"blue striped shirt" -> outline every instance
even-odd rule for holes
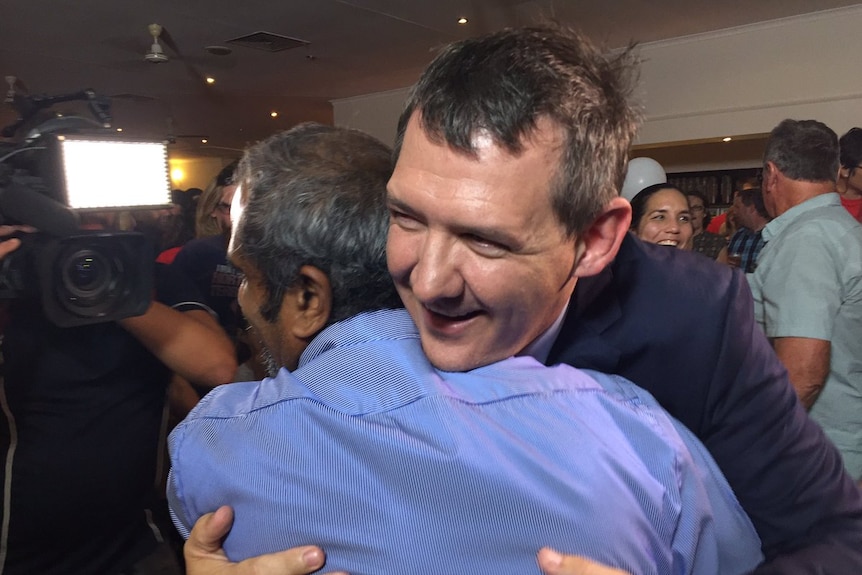
[[[466,373],[440,372],[428,363],[409,315],[402,310],[363,314],[324,329],[305,352],[295,373],[281,370],[275,379],[222,386],[212,391],[170,436],[172,466],[168,490],[174,521],[184,536],[199,516],[229,502],[237,516],[223,547],[233,561],[302,544],[320,544],[327,553],[327,569],[352,573],[404,573],[539,574],[534,554],[545,544],[638,574],[746,574],[761,561],[759,537],[701,444],[665,414],[648,394],[621,378],[579,371],[567,366],[546,367],[528,357],[516,357]]]

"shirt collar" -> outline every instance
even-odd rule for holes
[[[559,316],[551,326],[520,352],[516,356],[527,356],[532,357],[541,363],[545,364],[555,341],[561,330],[563,321],[565,317],[568,307],[568,301]]]
[[[790,208],[782,214],[766,224],[762,231],[762,236],[765,241],[769,241],[774,237],[778,235],[787,227],[806,212],[818,208],[832,205],[841,206],[840,197],[837,193],[831,192],[818,195]]]
[[[329,349],[363,340],[373,335],[379,337],[384,334],[378,333],[382,325],[386,326],[386,336],[395,338],[416,337],[418,333],[408,313],[403,309],[364,313],[331,325],[318,334],[302,354],[299,363],[300,367],[310,362]],[[568,307],[568,301],[559,316],[551,326],[520,352],[517,356],[531,357],[544,364],[556,339],[560,332]]]

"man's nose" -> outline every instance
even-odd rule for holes
[[[454,242],[449,239],[431,234],[423,244],[418,254],[416,264],[412,269],[410,279],[412,291],[417,298],[424,302],[432,302],[436,300],[456,298],[462,294],[464,282],[460,271],[458,249]]]

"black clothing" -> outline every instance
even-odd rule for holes
[[[11,494],[10,509],[0,508],[9,518],[9,530],[5,562],[3,575],[63,574],[108,575],[121,572],[156,548],[156,538],[145,513],[152,501],[164,401],[170,371],[123,328],[113,322],[63,329],[48,322],[39,311],[37,302],[15,301],[3,340],[5,376],[0,399],[3,405],[0,439],[4,464],[0,477]],[[157,300],[181,310],[197,307],[200,300],[194,287],[162,265],[157,265]]]

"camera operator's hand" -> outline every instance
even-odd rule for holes
[[[7,255],[18,248],[21,244],[20,239],[14,238],[6,240],[0,241],[0,261]],[[0,225],[0,239],[10,235],[17,231],[28,232],[32,232],[36,230],[29,226],[13,225]]]

